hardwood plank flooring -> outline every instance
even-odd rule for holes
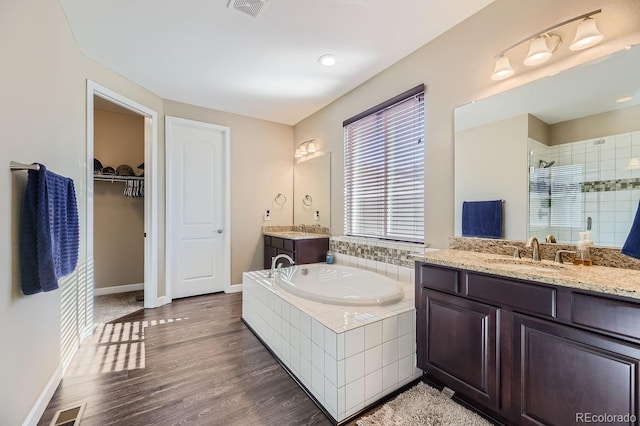
[[[241,321],[241,294],[220,294],[178,300],[160,308],[143,310],[124,317],[107,326],[82,345],[72,364],[38,424],[48,426],[56,411],[87,402],[82,421],[82,425],[173,425],[182,424],[217,425],[330,425],[330,422]]]

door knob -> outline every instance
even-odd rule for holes
[[[218,229],[217,232],[218,234],[222,234],[223,232],[223,230],[222,229]]]

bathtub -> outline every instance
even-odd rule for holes
[[[269,270],[243,272],[242,320],[263,343],[286,370],[299,384],[334,424],[343,424],[357,417],[358,413],[419,378],[423,373],[416,365],[416,343],[414,295],[414,284],[408,280],[396,281],[380,274],[343,265],[312,264],[283,268],[277,280],[269,277]],[[363,303],[375,302],[394,293],[396,285],[403,291],[403,296],[396,302],[387,301],[384,305],[353,305],[354,300]],[[341,291],[340,287],[350,289],[343,298],[352,304],[320,302],[317,297],[333,297]],[[373,294],[366,287],[356,294],[351,290],[356,284],[363,281],[377,288],[381,282],[382,294]],[[301,291],[314,293],[308,298],[301,295]],[[314,290],[309,288],[312,281],[317,283]]]
[[[290,293],[306,299],[334,305],[359,306],[380,306],[398,302],[403,298],[404,292],[399,283],[385,276],[369,271],[342,265],[314,264],[293,266],[280,269],[275,285]]]

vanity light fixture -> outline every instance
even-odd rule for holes
[[[295,156],[296,158],[300,158],[305,156],[308,154],[312,154],[316,152],[317,150],[315,144],[315,140],[311,139],[301,143],[296,147]]]
[[[577,29],[574,39],[569,47],[570,50],[575,51],[585,49],[593,46],[599,43],[603,39],[603,35],[599,32],[596,26],[595,19],[591,17],[601,12],[601,8],[594,11],[578,16],[549,27],[530,36],[512,45],[500,52],[495,56],[496,64],[490,79],[496,81],[506,79],[514,74],[514,70],[511,67],[506,53],[518,46],[526,42],[530,42],[529,50],[526,57],[523,61],[525,65],[530,66],[537,65],[547,61],[558,48],[561,44],[562,40],[560,36],[550,32],[575,21],[582,20]]]

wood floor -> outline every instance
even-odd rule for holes
[[[222,425],[331,425],[329,421],[241,321],[241,293],[219,294],[178,300],[157,309],[139,311],[108,325],[82,345],[47,408],[39,424],[48,426],[56,411],[87,403],[81,425],[175,425],[179,424]]]

